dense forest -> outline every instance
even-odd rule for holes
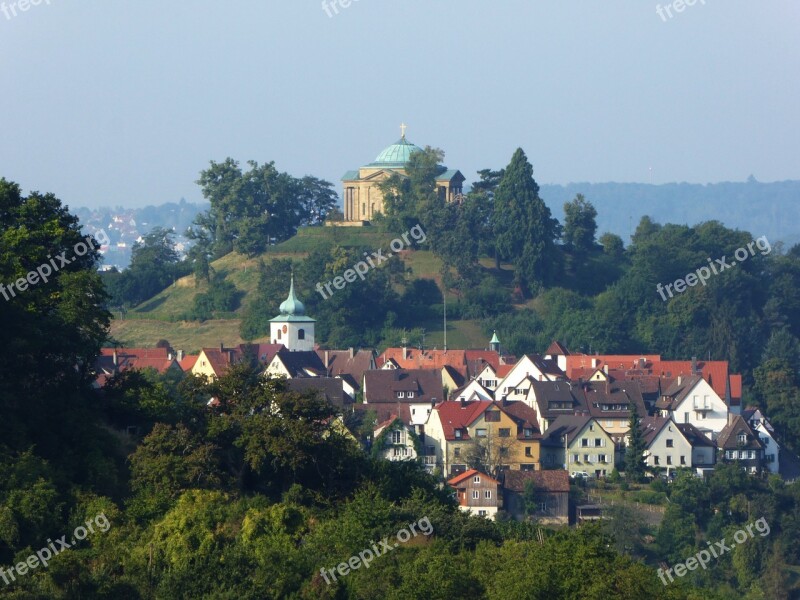
[[[391,463],[372,458],[338,428],[335,408],[312,397],[287,391],[282,382],[263,379],[252,366],[242,365],[217,380],[128,372],[112,380],[101,395],[93,387],[93,360],[108,338],[109,306],[150,293],[139,288],[185,273],[213,280],[207,259],[230,250],[256,254],[265,239],[291,236],[301,220],[288,227],[253,218],[262,202],[273,203],[287,214],[313,204],[328,212],[327,182],[286,179],[269,164],[244,173],[232,161],[205,171],[200,180],[212,207],[194,226],[203,249],[182,263],[174,254],[168,231],[156,230],[136,249],[130,271],[100,277],[95,247],[79,255],[80,223],[52,193],[23,195],[18,185],[0,179],[0,283],[18,282],[15,295],[0,300],[0,325],[5,341],[0,356],[0,598],[609,598],[788,599],[800,555],[800,485],[747,477],[735,468],[720,468],[706,481],[682,474],[670,485],[656,480],[641,492],[669,497],[669,506],[659,527],[652,531],[623,507],[604,524],[554,532],[533,522],[488,521],[461,513],[448,493],[416,463]],[[447,309],[495,327],[512,353],[531,352],[557,337],[576,348],[726,358],[747,377],[749,401],[763,405],[786,442],[796,448],[800,433],[798,360],[800,251],[774,245],[665,302],[656,290],[754,241],[752,235],[711,221],[690,227],[641,220],[628,247],[614,234],[597,235],[596,209],[580,195],[566,205],[561,224],[540,197],[531,164],[519,149],[504,170],[486,171],[460,203],[444,204],[433,188],[442,152],[428,148],[412,158],[407,179],[389,179],[385,185],[388,209],[377,225],[397,235],[419,224],[428,235],[424,246],[442,260],[442,281],[459,300]],[[327,299],[310,299],[323,343],[340,346],[390,342],[424,310],[436,312],[442,293],[437,286],[409,278],[400,260],[394,257],[364,280]],[[664,586],[656,568],[680,562],[762,517],[771,529],[721,557],[712,565]],[[242,326],[251,338],[263,332],[290,264],[279,260],[263,264],[260,275],[263,302],[250,307]],[[358,260],[362,252],[333,247],[317,250],[295,268],[295,276],[310,289]],[[431,529],[333,582],[325,573],[413,524],[427,522]],[[57,255],[73,258],[37,284],[18,284]],[[67,541],[45,566],[32,558],[59,539]],[[208,306],[232,306],[223,281]]]

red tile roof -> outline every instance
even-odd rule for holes
[[[466,429],[473,422],[488,408],[493,405],[493,401],[473,401],[469,402],[451,401],[447,401],[437,405],[433,410],[438,411],[440,421],[442,426],[445,439],[450,440],[455,440],[454,429],[464,429],[465,431],[460,439],[470,439]]]
[[[186,355],[179,363],[179,365],[184,372],[191,371],[200,355]]]
[[[394,361],[400,368],[411,369],[441,369],[446,366],[455,369],[463,377],[467,378],[476,376],[483,369],[488,362],[495,370],[500,366],[500,357],[498,353],[490,350],[421,350],[414,348],[406,348],[406,358],[403,357],[404,348],[388,348],[377,358],[377,366],[380,370],[387,361]]]
[[[469,478],[478,475],[492,483],[498,486],[500,482],[492,477],[482,472],[475,469],[470,469],[449,479],[447,483],[451,486],[455,486]]]
[[[177,363],[170,355],[169,350],[165,348],[102,348],[95,364],[97,374],[111,374],[131,369],[142,369],[151,368],[162,374]]]

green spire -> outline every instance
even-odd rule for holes
[[[281,315],[300,316],[305,315],[305,309],[303,304],[297,297],[294,290],[293,272],[291,276],[289,294],[286,300],[280,304],[280,309]]]
[[[494,330],[493,333],[492,340],[491,338],[490,344],[500,344],[500,342],[496,334],[496,330]]]

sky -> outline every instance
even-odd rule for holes
[[[460,169],[470,183],[479,169],[505,167],[517,146],[525,149],[540,184],[579,182],[691,182],[743,181],[752,173],[760,182],[800,178],[800,1],[697,0],[692,6],[638,0],[597,2],[517,0],[351,0],[299,0],[33,0],[0,0],[0,175],[31,191],[53,192],[69,206],[141,206],[179,200],[201,201],[197,176],[212,160],[267,161],[296,176],[315,175],[339,185],[343,173],[372,161],[383,148],[400,138],[400,123],[406,123],[409,142],[443,148],[447,167]]]

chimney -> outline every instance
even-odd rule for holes
[[[466,402],[464,398],[462,397],[460,400],[461,408],[464,409],[466,408]]]
[[[178,350],[177,353],[177,359],[180,363],[185,358],[185,354],[183,350]]]
[[[113,350],[113,354],[112,359],[113,364],[116,368],[118,365],[118,358],[116,346]]]
[[[603,367],[603,371],[607,376],[609,372],[608,364],[605,364]]]
[[[354,358],[354,354],[355,352],[353,347],[350,347],[349,350],[349,355],[352,360]]]
[[[224,352],[224,343],[222,342],[220,342],[220,352]]]
[[[407,352],[407,348],[405,345],[403,348],[403,359],[406,360],[407,360],[407,356],[408,356]]]
[[[170,351],[168,354],[168,360],[171,361],[173,360],[173,355]]]
[[[697,357],[693,356],[691,360],[691,373],[694,375],[698,374],[697,361]]]
[[[329,351],[326,349],[324,353],[324,365],[327,371],[329,368],[329,364],[330,366],[329,359]]]
[[[682,383],[682,375],[680,375],[677,377],[677,381],[678,385],[681,385]]]

